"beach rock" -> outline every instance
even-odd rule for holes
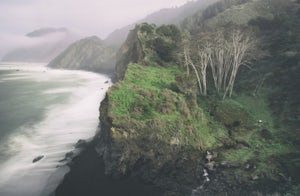
[[[67,153],[66,152],[65,157],[67,159],[69,159],[73,158],[74,152],[71,151]]]
[[[43,157],[44,159],[44,155],[40,155],[36,157],[32,160],[32,164],[33,163],[40,161]]]
[[[83,148],[87,147],[87,142],[84,140],[80,139],[80,141],[79,139],[75,145],[75,148]]]

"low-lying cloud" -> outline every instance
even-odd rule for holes
[[[71,38],[68,36],[72,36],[74,37],[77,35],[71,35],[64,32],[55,32],[57,33],[52,33],[45,36],[37,37],[29,37],[25,35],[2,34],[0,34],[0,41],[1,45],[0,50],[0,59],[7,53],[16,49],[25,48],[31,48],[36,47],[49,45],[60,42],[63,40]]]

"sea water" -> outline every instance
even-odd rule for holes
[[[107,76],[81,71],[53,70],[39,64],[23,64],[25,63],[14,64],[0,63],[0,196],[34,196],[45,195],[53,190],[67,171],[63,170],[57,172],[63,163],[60,162],[64,157],[66,153],[72,151],[76,142],[80,139],[89,139],[94,135],[98,127],[99,105],[111,83]],[[44,156],[41,160],[33,163],[33,159],[39,156]]]

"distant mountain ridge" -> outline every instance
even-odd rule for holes
[[[110,47],[105,45],[103,41],[99,38],[95,36],[91,36],[93,37],[88,37],[80,40],[72,44],[65,50],[48,64],[49,67],[57,68],[72,69],[79,69],[92,71],[104,73],[112,73],[114,69],[115,61],[115,51]]]
[[[180,7],[162,9],[149,15],[133,24],[128,25],[120,29],[118,29],[113,32],[103,41],[94,36],[83,39],[71,45],[48,64],[48,66],[56,68],[77,69],[89,70],[98,72],[113,73],[116,61],[116,55],[118,50],[125,41],[130,30],[134,28],[136,24],[145,23],[153,23],[157,25],[168,24],[180,24],[185,17],[191,16],[198,11],[205,9],[209,5],[218,0],[200,0],[198,1],[190,1]],[[31,36],[37,36],[51,32],[63,32],[67,30],[63,28],[56,29],[50,28],[46,28],[35,31],[29,34]]]
[[[114,31],[105,39],[105,43],[111,45],[118,47],[120,47],[123,42],[125,41],[130,30],[134,28],[136,24],[145,23],[153,23],[157,25],[168,24],[173,24],[178,25],[187,17],[191,16],[200,10],[204,10],[207,6],[215,2],[217,2],[217,0],[199,0],[197,1],[190,1],[188,2],[182,6],[174,8],[168,8],[162,9],[147,16],[145,18],[138,21],[134,23],[121,28]]]

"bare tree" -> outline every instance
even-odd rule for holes
[[[256,40],[252,38],[251,34],[238,28],[233,28],[228,31],[223,29],[219,31],[201,34],[197,41],[193,41],[193,44],[184,44],[184,52],[185,66],[189,75],[189,67],[191,67],[196,76],[199,88],[200,94],[206,96],[207,94],[207,68],[210,67],[215,87],[218,94],[223,93],[223,100],[227,97],[231,97],[232,95],[234,85],[238,71],[241,65],[247,64],[253,57],[253,52],[256,47]],[[190,53],[190,47],[194,52],[192,57]]]
[[[207,94],[207,68],[210,63],[211,65],[212,59],[212,51],[211,44],[207,42],[203,45],[198,45],[198,50],[199,66],[202,78],[202,85],[203,89],[202,93],[205,97]]]
[[[229,64],[230,59],[228,43],[227,42],[222,31],[218,31],[216,32],[211,34],[211,39],[210,41],[213,46],[212,59],[212,61],[210,65],[212,71],[212,75],[214,80],[214,84],[217,92],[219,94],[224,86],[226,82],[228,73],[230,70],[230,62]]]
[[[190,54],[190,48],[192,44],[186,44],[184,47],[185,66],[187,67],[187,72],[189,75],[189,67],[191,67],[194,72],[196,76],[199,88],[200,94],[206,96],[207,94],[207,69],[208,65],[211,61],[211,52],[212,54],[211,46],[209,42],[196,42],[192,45],[194,45],[192,48],[195,52],[196,50],[193,60]]]
[[[231,58],[231,70],[230,77],[227,84],[223,97],[224,100],[227,95],[230,97],[232,96],[233,89],[237,73],[240,66],[249,63],[250,60],[254,58],[253,53],[254,49],[255,51],[257,41],[253,38],[249,32],[244,32],[240,29],[233,29],[231,32],[230,40],[228,40],[228,44]]]
[[[196,66],[193,62],[190,56],[189,46],[188,48],[188,46],[184,46],[184,50],[185,64],[187,67],[187,71],[189,75],[189,66],[191,66],[196,76],[197,80],[200,93],[201,94],[203,94],[202,86],[201,84],[201,80],[199,74],[199,73]]]

